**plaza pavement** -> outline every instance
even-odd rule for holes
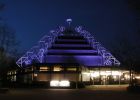
[[[0,100],[140,100],[140,93],[131,93],[126,90],[127,85],[121,86],[117,85],[115,86],[89,86],[83,89],[26,89],[8,89],[10,90],[6,93],[0,93]]]

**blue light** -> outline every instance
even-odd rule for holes
[[[94,38],[91,33],[90,33],[87,31],[82,29],[82,26],[79,26],[75,28],[75,31],[79,32],[83,37],[84,35],[84,38],[86,38],[93,48],[97,48],[96,49],[100,55],[101,55],[103,59],[103,63],[102,66],[110,66],[114,65],[115,66],[119,66],[120,64],[120,62],[107,50],[98,42],[96,42]]]
[[[27,53],[20,58],[16,63],[19,67],[25,67],[24,64],[27,66],[28,65],[32,64],[33,60],[37,61],[41,63],[43,62],[44,57],[44,53],[45,53],[47,52],[49,47],[51,47],[52,43],[54,42],[56,37],[65,30],[65,27],[60,26],[58,29],[50,31],[49,35],[46,35],[42,38],[41,39],[38,44],[38,45],[35,46],[28,51],[27,52]]]
[[[36,61],[40,63],[44,63],[48,62],[55,63],[63,63],[65,61],[67,64],[69,61],[69,60],[74,62],[77,63],[82,64],[86,66],[119,66],[120,64],[120,62],[106,49],[97,41],[95,39],[93,35],[89,32],[83,29],[82,26],[79,26],[75,28],[75,31],[85,38],[88,42],[90,47],[91,47],[95,50],[91,52],[97,52],[98,54],[99,55],[95,57],[93,56],[75,56],[71,57],[53,56],[47,55],[48,51],[48,50],[52,45],[57,37],[62,35],[65,30],[65,27],[61,26],[59,26],[59,28],[55,30],[51,30],[49,33],[49,35],[45,35],[44,37],[40,39],[37,45],[32,48],[15,63],[20,67],[26,67],[27,65],[31,65],[33,61]],[[73,47],[74,46],[85,47],[88,45],[79,45],[73,44],[75,45],[68,45]],[[55,44],[55,46],[68,46],[64,44],[58,45],[60,44]],[[65,50],[67,53],[72,51],[72,52],[76,52],[78,51],[74,51],[71,50],[67,51]],[[68,22],[73,21],[69,19]],[[83,51],[81,52],[85,52],[87,51]],[[57,52],[59,51],[54,51]],[[53,50],[52,52],[54,52]],[[90,52],[89,50],[88,52]],[[74,61],[75,60],[77,61]]]

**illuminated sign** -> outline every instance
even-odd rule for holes
[[[52,87],[56,87],[59,86],[59,81],[55,80],[52,80],[50,83],[51,88]]]
[[[64,87],[69,87],[70,86],[70,82],[66,80],[61,81],[59,82],[59,86]]]
[[[50,82],[50,86],[53,87],[69,87],[70,86],[70,82],[67,80],[63,80],[59,81],[57,80],[53,80],[51,81]]]

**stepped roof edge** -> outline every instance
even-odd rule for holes
[[[26,66],[28,66],[35,62],[42,63],[44,63],[43,58],[44,60],[44,53],[46,53],[50,47],[51,47],[55,40],[58,35],[64,35],[63,33],[67,28],[63,26],[59,26],[57,29],[53,30],[51,30],[48,34],[44,36],[39,40],[38,44],[34,46],[21,57],[17,60],[16,64],[20,67],[22,68],[26,68]],[[86,38],[89,43],[92,47],[96,47],[96,48],[98,52],[102,57],[103,63],[102,61],[102,65],[100,64],[98,65],[103,66],[119,66],[120,64],[120,62],[106,49],[98,42],[95,39],[93,35],[93,34],[90,33],[82,28],[82,26],[77,26],[79,27],[75,27],[74,30],[75,31],[81,35],[85,38]]]

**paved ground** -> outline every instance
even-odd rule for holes
[[[125,86],[119,86],[118,85],[119,89],[117,87],[105,86],[100,87],[96,86],[91,86],[84,89],[9,89],[11,90],[7,93],[3,94],[1,92],[0,96],[0,100],[140,100],[140,93],[131,93],[127,92]]]

